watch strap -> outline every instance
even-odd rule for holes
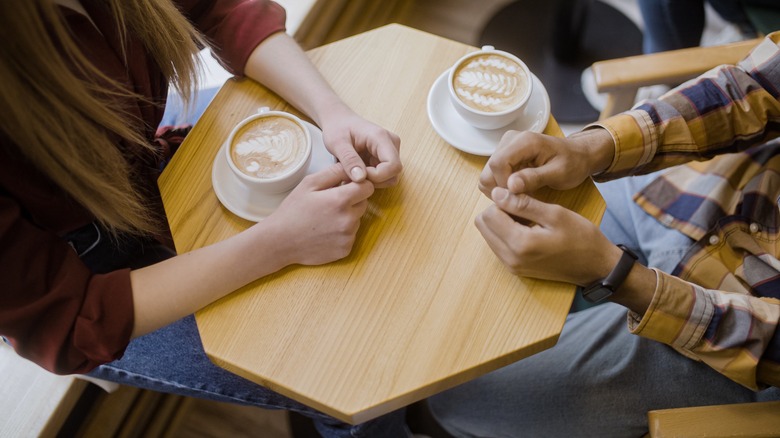
[[[614,292],[620,287],[627,277],[638,257],[629,249],[621,243],[618,247],[623,250],[621,257],[616,265],[606,278],[602,281],[603,285],[607,287]]]
[[[596,282],[587,287],[582,291],[582,295],[585,300],[592,303],[596,303],[602,301],[612,295],[623,283],[632,269],[635,262],[638,258],[630,249],[623,245],[617,245],[623,252],[617,264],[605,279]]]

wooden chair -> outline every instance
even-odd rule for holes
[[[709,47],[699,47],[609,60],[593,63],[593,70],[597,91],[608,95],[606,104],[600,115],[599,120],[629,109],[633,104],[639,87],[661,84],[675,86],[721,64],[734,64],[741,60],[763,37],[731,44]],[[765,35],[780,29],[780,4],[767,0],[740,0],[750,22],[760,35]]]
[[[602,119],[632,108],[639,87],[661,84],[675,86],[719,65],[738,63],[762,38],[720,46],[691,48],[646,55],[635,56],[593,63],[593,70],[598,92],[607,94],[606,104],[600,115]],[[652,411],[648,413],[649,437],[686,437],[697,436],[720,437],[757,437],[780,436],[780,401],[731,405],[721,405]]]
[[[648,417],[649,435],[654,438],[683,437],[780,437],[780,400],[771,402],[764,402],[684,408],[650,411]]]
[[[597,92],[607,94],[607,101],[598,118],[602,119],[629,109],[634,103],[639,87],[661,84],[675,86],[721,64],[735,64],[747,55],[762,39],[754,39],[720,46],[691,48],[596,62],[592,65]]]

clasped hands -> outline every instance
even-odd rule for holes
[[[614,152],[614,144],[609,133],[602,129],[593,129],[563,138],[528,132],[508,131],[503,137],[496,151],[488,161],[480,177],[479,189],[495,203],[476,217],[475,224],[493,251],[512,273],[522,276],[586,285],[606,275],[612,267],[616,249],[594,224],[581,216],[561,206],[544,202],[534,197],[536,191],[545,187],[558,190],[564,190],[576,187],[592,175],[606,169]]]

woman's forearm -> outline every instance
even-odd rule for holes
[[[132,336],[136,337],[155,330],[194,312],[258,278],[276,271],[288,264],[274,249],[279,247],[273,241],[275,233],[263,226],[256,226],[225,240],[131,272],[131,283],[133,291],[135,322]]]
[[[362,118],[344,103],[293,39],[284,33],[276,33],[267,38],[252,51],[244,70],[247,76],[258,81],[278,94],[286,101],[310,117],[322,129],[324,143],[329,152],[334,155],[352,181],[359,182],[367,179],[379,188],[390,187],[396,183],[403,168],[399,154],[400,138],[388,130]]]
[[[245,67],[246,75],[273,90],[291,104],[314,120],[318,125],[322,126],[324,120],[327,116],[346,109],[345,105],[295,41],[285,33],[276,33],[265,40],[252,52]]]

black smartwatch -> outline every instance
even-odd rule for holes
[[[609,297],[620,287],[627,277],[638,257],[629,249],[623,245],[617,245],[623,252],[623,253],[617,264],[605,279],[596,282],[588,286],[582,291],[582,295],[585,300],[591,303],[597,303]]]

